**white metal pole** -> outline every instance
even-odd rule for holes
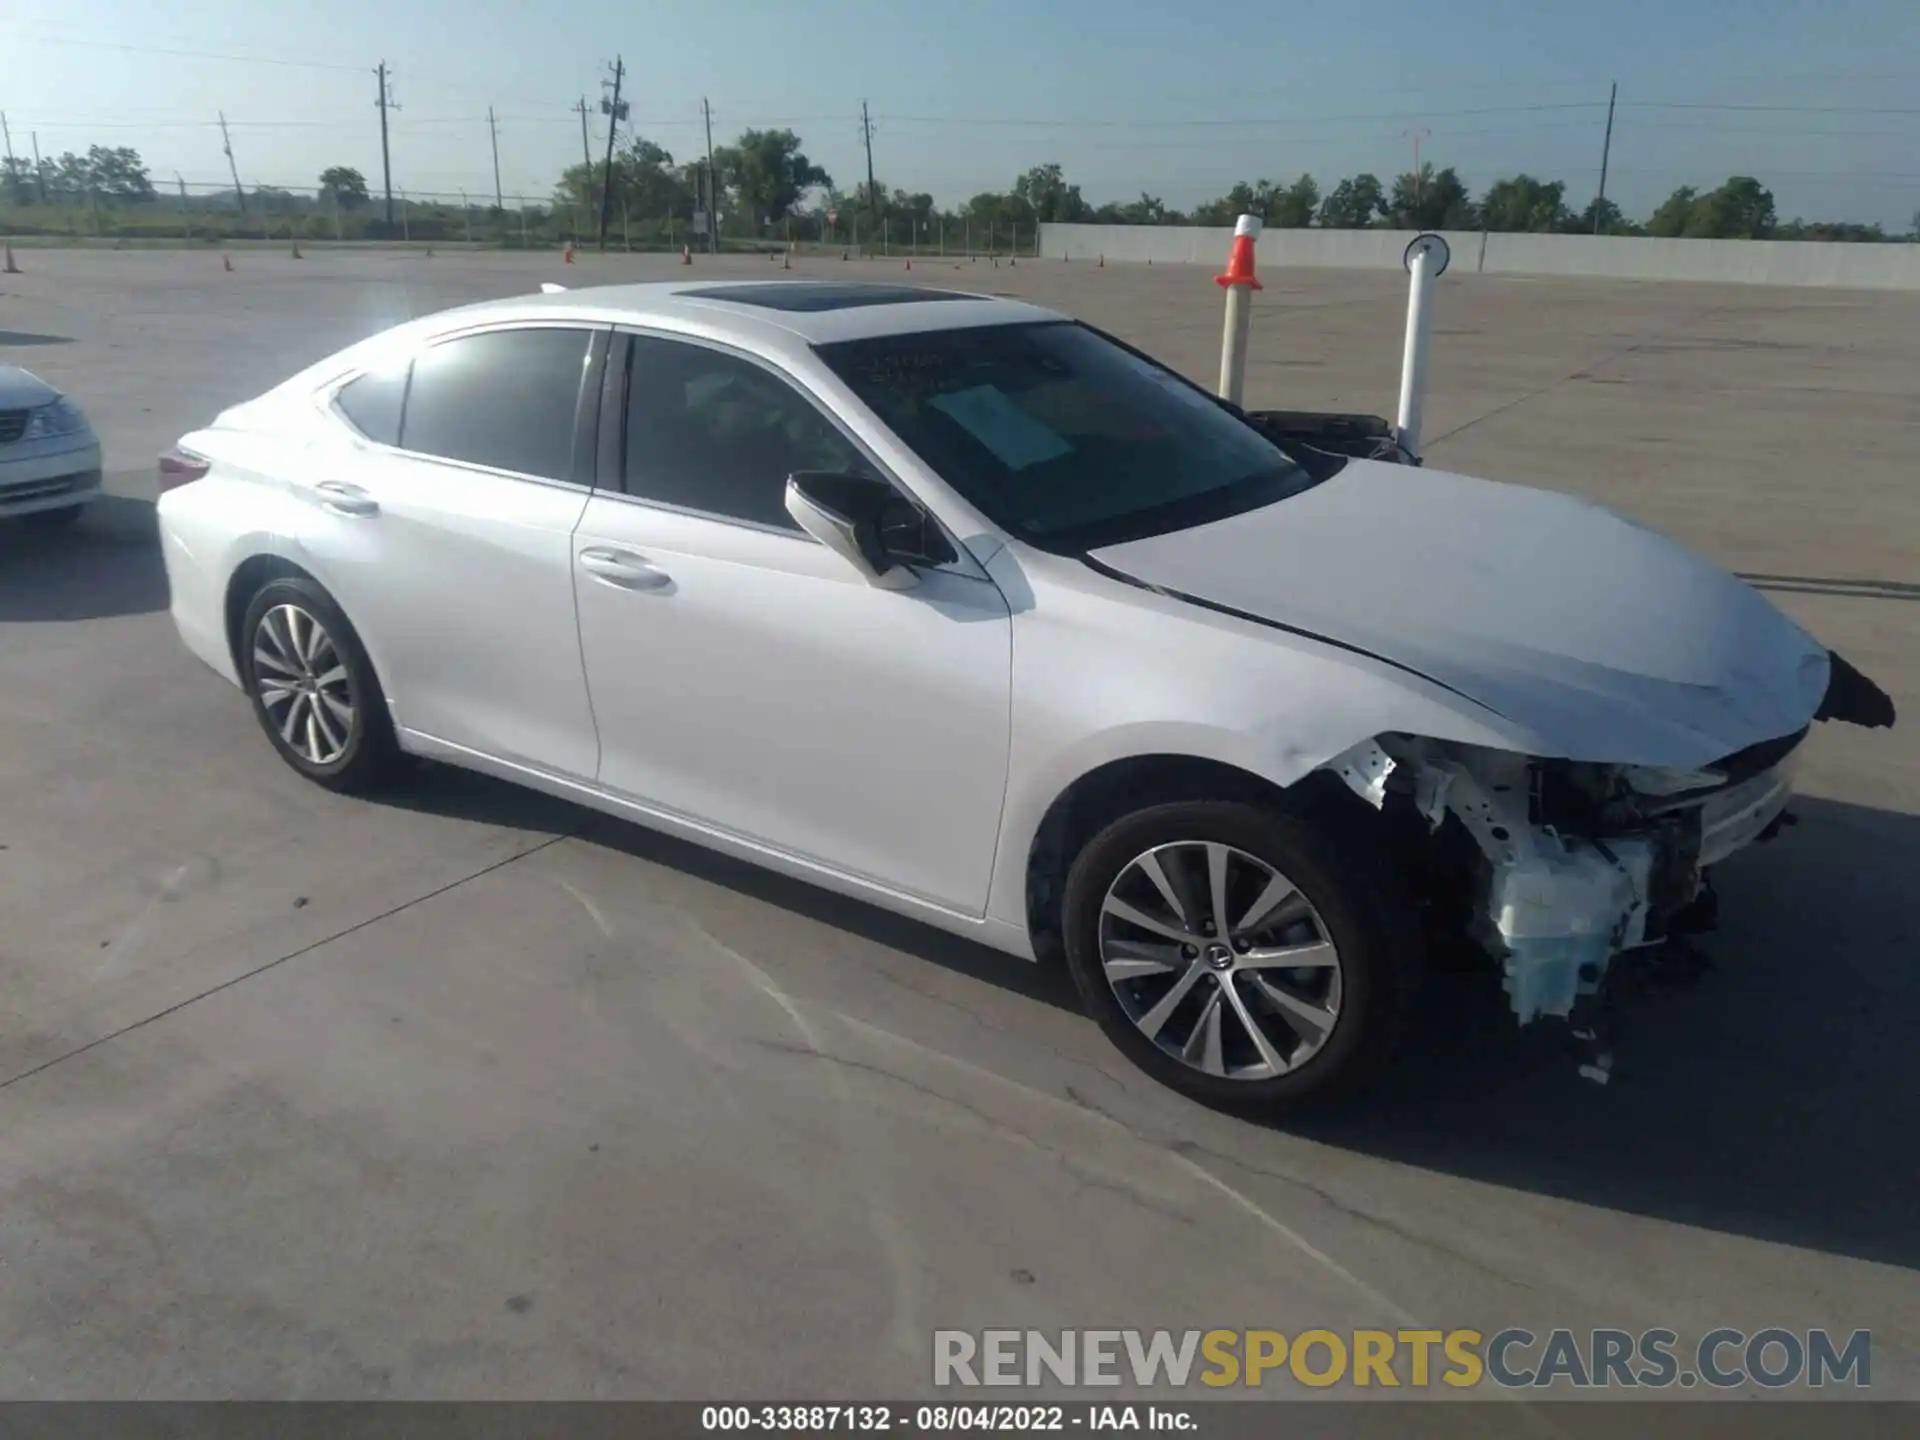
[[[1244,396],[1244,378],[1250,331],[1250,307],[1247,286],[1231,285],[1227,289],[1218,395],[1236,405],[1241,404]]]
[[[1418,456],[1426,388],[1431,324],[1433,256],[1430,247],[1416,243],[1408,257],[1410,287],[1401,388],[1396,423],[1399,442],[1410,454]]]
[[[1244,214],[1237,219],[1228,270],[1216,280],[1227,290],[1218,394],[1235,406],[1243,401],[1245,371],[1249,345],[1252,289],[1260,288],[1254,272],[1253,247],[1262,227],[1260,217]]]

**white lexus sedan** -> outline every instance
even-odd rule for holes
[[[1798,747],[1815,719],[1891,725],[1888,697],[1744,584],[1650,531],[1581,499],[1337,452],[1342,418],[1244,414],[1093,328],[1021,302],[923,289],[798,282],[637,285],[532,296],[439,313],[357,344],[218,417],[161,460],[160,524],[177,628],[193,652],[243,690],[280,757],[320,785],[354,791],[388,779],[403,751],[501,776],[729,852],[1034,960],[1063,956],[1090,1011],[1127,1056],[1165,1082],[1211,1104],[1274,1106],[1350,1086],[1393,1049],[1432,944],[1470,939],[1521,1021],[1578,1013],[1619,969],[1697,923],[1710,867],[1778,824]]]

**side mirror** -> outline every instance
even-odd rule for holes
[[[858,474],[835,472],[796,472],[787,479],[785,508],[802,529],[848,561],[872,583],[894,586],[913,583],[909,567],[946,565],[958,557],[944,533],[923,510],[884,481]]]

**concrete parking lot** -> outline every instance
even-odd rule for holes
[[[151,458],[183,432],[354,338],[439,307],[538,287],[687,274],[672,258],[253,251],[213,253],[23,251],[24,275],[0,277],[0,352],[77,395],[103,435],[114,495],[69,536],[0,529],[0,1397],[913,1397],[929,1390],[934,1328],[1551,1327],[1871,1329],[1875,1396],[1920,1398],[1920,905],[1920,296],[1446,276],[1439,288],[1428,426],[1430,464],[1590,493],[1740,571],[1894,694],[1904,721],[1893,733],[1822,728],[1811,740],[1798,827],[1726,866],[1715,968],[1696,985],[1634,1006],[1613,1085],[1583,1082],[1552,1029],[1515,1030],[1490,985],[1442,976],[1404,1062],[1363,1106],[1286,1126],[1258,1126],[1191,1107],[1134,1073],[1075,1010],[1063,978],[577,809],[437,768],[375,804],[308,787],[272,755],[242,700],[176,643],[153,528]],[[1251,403],[1389,411],[1396,392],[1405,288],[1391,274],[1269,274],[1256,306]],[[1209,380],[1217,362],[1221,292],[1196,268],[805,259],[796,273],[908,280],[1030,296],[1082,316]],[[700,259],[693,274],[778,274],[768,261]]]

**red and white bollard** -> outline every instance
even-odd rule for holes
[[[1264,288],[1255,275],[1254,244],[1262,228],[1261,218],[1251,215],[1241,215],[1236,223],[1227,271],[1216,277],[1216,283],[1227,290],[1218,396],[1236,405],[1242,401],[1250,327],[1250,292]]]

